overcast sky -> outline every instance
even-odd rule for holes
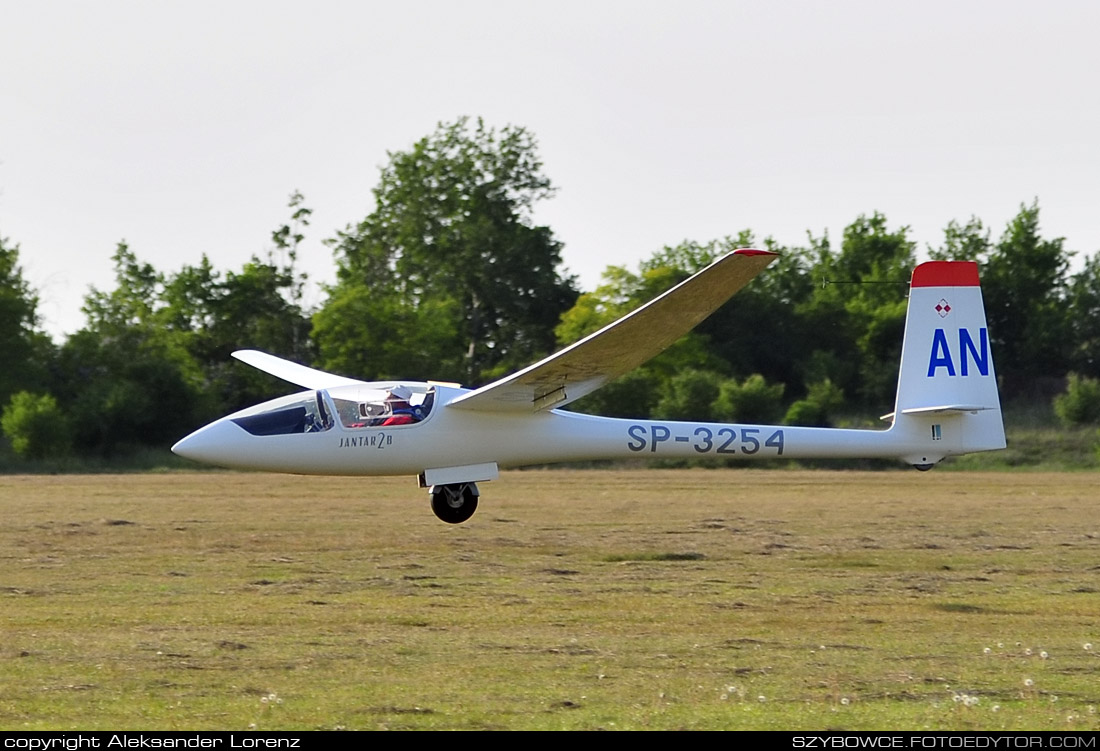
[[[0,1],[0,234],[19,245],[27,279],[39,290],[48,331],[72,332],[84,323],[79,308],[88,286],[113,287],[110,256],[119,240],[164,272],[209,255],[218,269],[235,269],[270,247],[270,232],[287,219],[286,198],[299,189],[315,213],[301,254],[313,279],[332,280],[333,258],[321,241],[371,212],[379,168],[388,156],[462,115],[481,116],[492,126],[522,125],[537,135],[546,173],[559,189],[535,214],[565,243],[565,266],[592,289],[606,264],[634,265],[668,243],[719,238],[746,228],[789,245],[804,243],[807,230],[839,240],[843,227],[862,213],[880,211],[920,242],[938,244],[947,221],[979,216],[997,237],[1021,204],[1039,198],[1044,236],[1065,236],[1068,247],[1089,255],[1100,250],[1100,8],[1095,1],[755,2],[284,2]]]

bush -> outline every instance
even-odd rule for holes
[[[784,422],[789,425],[795,425],[817,427],[831,427],[831,415],[844,404],[844,397],[842,389],[832,383],[829,378],[809,386],[807,398],[794,402],[787,411]]]
[[[1100,380],[1083,376],[1076,373],[1069,373],[1067,381],[1067,387],[1064,393],[1054,398],[1053,403],[1054,411],[1064,425],[1069,426],[1100,423]]]
[[[714,404],[714,414],[719,420],[753,424],[762,424],[774,422],[781,413],[781,401],[785,386],[781,383],[769,385],[761,374],[753,374],[740,384],[731,379],[721,383],[717,399]]]
[[[38,395],[22,391],[13,395],[0,417],[0,425],[16,453],[22,458],[37,459],[67,455],[72,447],[71,432],[63,414],[54,398],[49,395]]]
[[[818,404],[807,399],[801,399],[791,404],[784,418],[784,424],[811,427],[829,427],[830,423],[827,413]]]
[[[568,406],[568,410],[604,416],[635,419],[649,419],[657,402],[660,385],[658,378],[648,369],[643,367],[627,374],[611,382]]]
[[[718,395],[721,376],[711,371],[688,369],[678,373],[670,379],[655,409],[655,416],[660,419],[704,421],[712,420],[712,405]]]

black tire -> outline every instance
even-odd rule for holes
[[[463,484],[438,486],[431,494],[431,506],[434,513],[441,521],[451,524],[458,524],[467,521],[475,513],[478,503],[478,497],[472,484]]]

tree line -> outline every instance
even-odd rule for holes
[[[784,246],[746,230],[726,238],[661,247],[635,269],[609,265],[596,289],[582,293],[562,267],[561,246],[550,228],[534,223],[532,208],[554,192],[530,132],[517,126],[495,129],[465,118],[441,125],[407,150],[388,154],[368,216],[329,239],[338,275],[315,310],[302,302],[306,279],[296,262],[312,213],[299,192],[290,196],[287,220],[272,231],[267,249],[237,270],[220,270],[207,258],[175,270],[154,268],[124,242],[113,251],[114,287],[89,290],[83,302],[84,327],[57,343],[41,330],[37,294],[23,278],[18,245],[0,236],[0,340],[6,366],[0,370],[0,401],[6,450],[30,457],[73,454],[112,457],[143,447],[163,447],[218,416],[286,392],[290,387],[229,358],[234,349],[254,348],[353,377],[451,380],[474,386],[519,368],[597,329],[668,289],[735,247],[761,246],[780,255],[773,265],[703,324],[648,364],[569,407],[618,416],[824,425],[867,418],[892,408],[910,273],[918,258],[906,226],[892,226],[880,212],[856,217],[835,245],[829,237],[808,235],[804,246]],[[996,239],[978,218],[948,224],[939,245],[925,249],[933,259],[965,259],[979,262],[994,354],[1004,400],[1050,400],[1066,383],[1090,385],[1100,378],[1100,255],[1089,256],[1074,274],[1064,241],[1041,236],[1039,203],[1024,204]]]

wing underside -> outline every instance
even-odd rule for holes
[[[594,391],[610,381],[631,371],[661,352],[705,319],[774,260],[777,255],[768,251],[741,249],[732,252],[638,309],[542,361],[451,401],[447,406],[472,410],[532,412],[562,406]]]

